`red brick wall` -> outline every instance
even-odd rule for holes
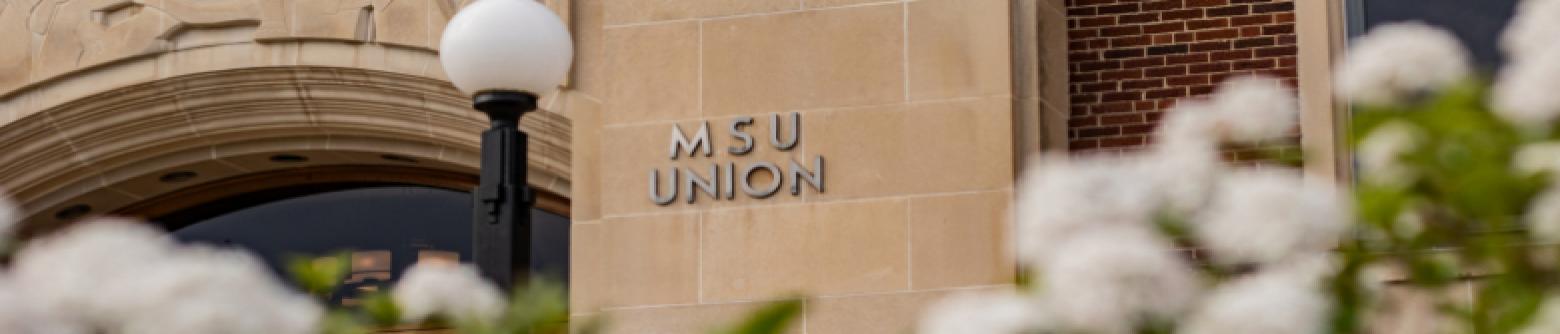
[[[1176,99],[1210,93],[1223,78],[1231,75],[1260,73],[1285,77],[1293,87],[1296,74],[1296,41],[1292,0],[1067,0],[1068,12],[1071,113],[1069,121],[1069,146],[1073,151],[1120,150],[1145,145],[1162,114]]]

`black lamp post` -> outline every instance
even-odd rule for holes
[[[519,121],[524,114],[535,110],[537,97],[529,93],[509,91],[481,92],[474,98],[473,107],[487,114],[491,127],[482,133],[480,183],[474,194],[473,236],[474,260],[483,275],[502,286],[525,277],[514,277],[515,268],[530,270],[531,209],[534,204],[534,197],[527,183],[527,134],[519,130]]]
[[[473,107],[486,114],[490,121],[490,128],[482,133],[480,183],[474,194],[473,259],[483,276],[506,289],[524,281],[531,268],[531,211],[535,199],[527,183],[527,135],[518,128],[523,115],[536,110],[540,93],[553,91],[567,74],[573,55],[572,43],[567,28],[555,14],[535,0],[482,0],[465,7],[447,25],[440,44],[440,59],[446,75],[459,90],[473,97]]]

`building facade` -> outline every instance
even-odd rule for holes
[[[530,134],[530,185],[541,193],[537,211],[552,227],[535,238],[546,270],[562,272],[569,283],[572,314],[580,318],[606,315],[620,332],[697,333],[781,297],[809,295],[797,333],[905,332],[925,305],[953,292],[1010,287],[1019,271],[1009,238],[1015,181],[1028,158],[1048,152],[1111,152],[1141,147],[1175,100],[1207,94],[1225,77],[1254,74],[1282,77],[1301,95],[1303,116],[1294,138],[1265,145],[1306,150],[1310,176],[1348,181],[1349,159],[1338,134],[1348,112],[1333,102],[1329,71],[1350,33],[1396,17],[1388,0],[1369,12],[1361,1],[1274,0],[545,0],[574,30],[576,60],[568,81],[521,124]],[[444,79],[436,51],[444,23],[469,0],[341,0],[13,0],[0,4],[0,129],[0,185],[26,207],[25,235],[38,235],[96,214],[149,218],[190,239],[248,246],[303,235],[319,242],[304,248],[271,247],[266,252],[318,252],[332,246],[363,250],[357,283],[394,280],[395,270],[417,260],[466,258],[465,241],[437,237],[470,221],[459,205],[476,181],[478,138],[486,120]],[[408,212],[453,212],[447,216],[368,215],[437,202],[451,205]],[[382,245],[347,237],[386,229],[409,231]],[[256,228],[268,219],[304,216],[322,222]],[[1231,159],[1250,159],[1252,151],[1234,147]],[[245,235],[284,233],[251,241]]]

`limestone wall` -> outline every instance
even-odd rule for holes
[[[1014,282],[1015,262],[1006,243],[1017,156],[1037,151],[1042,135],[1037,132],[1040,111],[1066,113],[1039,102],[1039,86],[1055,86],[1065,72],[1040,73],[1037,52],[1054,54],[1062,49],[1035,50],[1038,39],[1019,44],[1010,30],[1019,30],[1022,38],[1037,38],[1034,21],[1016,26],[1009,17],[1060,17],[1061,1],[948,0],[777,0],[719,1],[575,0],[574,14],[580,61],[567,103],[573,123],[574,229],[571,298],[576,317],[603,315],[623,333],[694,333],[739,316],[767,301],[797,294],[810,296],[797,333],[905,333],[923,306],[956,291],[1000,287]],[[684,183],[688,176],[722,179],[728,164],[738,168],[768,162],[785,168],[792,162],[823,173],[823,191],[804,185],[793,195],[790,179],[770,198],[754,198],[738,187],[733,196],[717,198]],[[800,114],[799,144],[787,151],[769,143],[770,114]],[[712,153],[668,157],[674,127],[690,137],[707,122]],[[680,198],[671,204],[657,205],[651,196],[649,172],[656,169],[663,176],[676,169]],[[727,126],[748,116],[755,120],[744,128],[756,141],[752,154],[733,154],[729,149],[745,144]],[[751,183],[766,184],[771,178],[761,171]],[[735,186],[716,180],[718,193]],[[1042,12],[1017,15],[1014,8]],[[1060,38],[1059,31],[1047,27],[1047,35]]]

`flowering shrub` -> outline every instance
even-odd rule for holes
[[[1337,74],[1339,94],[1353,104],[1352,140],[1359,173],[1353,202],[1332,185],[1279,168],[1239,168],[1217,162],[1216,145],[1272,139],[1293,125],[1293,94],[1259,78],[1238,78],[1225,83],[1211,98],[1181,102],[1166,118],[1154,145],[1146,151],[1111,157],[1048,157],[1034,163],[1019,190],[1017,243],[1033,281],[1008,292],[958,296],[932,308],[920,327],[925,333],[1341,333],[1420,330],[1390,327],[1382,320],[1403,316],[1396,322],[1439,325],[1438,331],[1489,333],[1552,333],[1560,331],[1560,257],[1553,245],[1560,240],[1560,140],[1554,121],[1560,118],[1560,39],[1560,0],[1525,0],[1501,42],[1510,62],[1489,84],[1473,73],[1468,53],[1450,33],[1418,22],[1381,26],[1355,41]],[[1444,291],[1473,281],[1471,296]],[[1198,259],[1171,256],[1195,248]]]
[[[0,258],[10,257],[10,266],[0,266],[0,333],[37,333],[41,334],[136,333],[367,333],[376,327],[409,324],[453,328],[462,333],[566,333],[567,314],[562,290],[540,281],[506,299],[499,289],[482,280],[471,266],[436,263],[413,265],[389,293],[364,297],[363,307],[330,309],[323,304],[347,272],[347,256],[298,261],[290,268],[307,295],[277,280],[259,259],[244,251],[178,243],[166,233],[145,223],[116,219],[98,219],[79,223],[66,230],[9,248],[9,232],[16,220],[15,207],[0,197]]]
[[[1222,162],[1218,151],[1224,144],[1258,144],[1286,136],[1297,123],[1297,103],[1292,92],[1273,77],[1240,77],[1224,82],[1210,98],[1182,100],[1167,116],[1152,146],[1137,152],[1100,156],[1048,156],[1032,161],[1019,186],[1017,213],[1019,255],[1032,277],[1019,290],[957,296],[937,306],[922,320],[921,331],[929,333],[1003,333],[1154,333],[1178,331],[1197,333],[1313,333],[1325,328],[1329,303],[1324,287],[1335,266],[1329,254],[1348,230],[1348,201],[1332,183],[1306,179],[1297,170],[1276,166],[1240,167]],[[1207,255],[1206,261],[1195,261],[1190,255],[1194,245]]]

